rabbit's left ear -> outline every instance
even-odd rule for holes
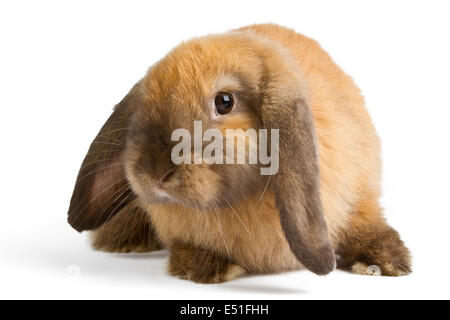
[[[279,171],[270,179],[276,198],[276,205],[279,211],[282,227],[292,252],[305,267],[317,274],[327,274],[335,268],[335,259],[334,252],[328,239],[327,228],[323,214],[320,193],[319,168],[315,129],[312,114],[305,96],[305,92],[299,72],[291,68],[286,68],[278,63],[278,66],[273,65],[274,69],[269,70],[262,98],[261,116],[263,124],[266,129],[279,129]]]

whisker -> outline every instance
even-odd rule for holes
[[[121,177],[121,178],[112,182],[111,183],[111,184],[105,187],[104,188],[104,189],[99,195],[105,191],[113,185],[118,183],[124,180],[127,180],[126,177]],[[90,194],[91,193],[86,193],[84,197],[80,200],[83,200],[87,198]],[[93,188],[97,188],[97,187],[102,185],[102,183],[98,183],[98,184],[92,186]],[[79,208],[75,208],[76,211]],[[128,181],[127,184],[128,186]]]
[[[226,242],[223,231],[219,216],[217,212],[217,210],[215,210],[215,214],[217,218],[217,222],[219,227],[219,232],[221,236],[228,255],[228,259],[229,258],[231,257],[230,250]]]
[[[130,197],[134,196],[132,195],[134,194],[130,193],[123,199],[121,201],[111,212],[105,221],[105,223],[109,222],[112,218],[114,215],[113,213],[126,201],[128,201]],[[128,185],[122,193],[118,198],[119,198],[128,191],[129,185]]]
[[[104,170],[108,169],[112,167],[121,166],[124,164],[120,163],[114,163],[109,165],[97,168],[96,169],[89,172],[83,176],[77,179],[75,186],[79,185],[77,184],[79,183],[89,176],[96,173],[101,171]]]
[[[148,244],[147,242],[148,248],[151,248],[152,246],[152,228],[150,219],[148,217],[148,213],[144,211],[143,219],[144,227],[145,225],[144,232],[144,238],[146,234],[147,236],[148,234]]]
[[[118,153],[121,151],[117,149],[106,149],[108,150],[103,150],[94,152],[90,152],[88,153],[89,157],[91,155],[105,153]]]
[[[241,223],[244,227],[247,232],[249,232],[249,230],[237,212],[226,199],[223,199],[232,210]]]
[[[93,141],[92,144],[106,144],[111,145],[122,146],[125,144],[121,143],[110,142],[104,141]]]
[[[267,182],[263,191],[261,195],[258,200],[256,205],[258,205],[262,199],[268,187],[270,179],[271,179],[271,176],[269,176]]]
[[[134,238],[133,237],[134,233],[135,235],[135,230],[139,230],[139,226],[143,224],[144,222],[144,228],[145,226],[145,219],[143,219],[139,212],[139,208],[137,206],[135,211],[134,215],[139,214],[136,220],[136,217],[134,217],[136,221],[136,222],[133,227],[130,234],[129,235],[129,240],[132,242]],[[144,240],[145,238],[145,230],[144,232]]]
[[[106,187],[93,198],[92,198],[79,212],[77,207],[74,211],[78,211],[77,216],[74,220],[73,222],[75,223],[79,217],[80,217],[84,210],[86,210],[88,206],[92,203],[109,189],[120,182],[124,180],[126,180],[126,178],[122,178],[112,183]],[[88,194],[87,194],[83,199],[90,195]]]
[[[110,159],[103,159],[101,160],[93,161],[89,163],[85,164],[83,164],[80,168],[80,170],[84,168],[92,165],[98,163],[107,162],[112,160]]]
[[[111,130],[107,132],[103,133],[99,135],[97,135],[96,139],[100,137],[108,135],[114,132],[122,131],[124,130],[128,130],[127,126],[126,128],[120,128]]]
[[[198,225],[203,224],[203,229],[204,229],[202,237],[202,239],[204,239],[208,230],[205,220],[206,218],[209,223],[209,221],[208,217],[202,217],[201,213],[200,215],[198,210],[196,213],[197,217]]]
[[[128,225],[131,219],[130,220],[130,216],[127,216],[127,221],[125,225],[122,230],[121,229],[120,235],[117,242],[116,243],[116,248],[119,248],[120,247],[120,243],[123,236],[124,232],[126,232]],[[131,211],[135,210],[135,209],[134,207]]]
[[[127,184],[118,189],[112,196],[117,195],[110,202],[101,212],[98,216],[94,224],[95,225],[97,224],[98,220],[106,211],[111,205],[126,193],[129,189],[129,185],[127,182]],[[119,203],[110,213],[106,219],[104,223],[108,222],[110,218],[112,218],[114,212],[128,199],[130,195],[128,195],[123,199],[119,202]]]

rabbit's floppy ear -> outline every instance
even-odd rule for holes
[[[268,73],[263,90],[261,113],[263,125],[266,129],[279,129],[279,171],[271,179],[271,186],[275,194],[277,207],[279,211],[282,227],[292,252],[305,267],[317,274],[327,274],[335,268],[335,259],[334,252],[328,239],[327,228],[323,214],[320,193],[318,153],[316,144],[315,129],[312,114],[308,104],[300,73],[294,68],[287,68],[278,61]]]
[[[131,190],[125,175],[123,160],[123,153],[125,146],[129,123],[139,97],[138,83],[114,109],[112,114],[103,126],[91,145],[79,171],[68,212],[68,221],[71,226],[78,231],[91,230],[97,228],[107,221],[118,212],[127,204],[136,197]]]

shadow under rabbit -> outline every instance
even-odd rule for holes
[[[232,282],[223,284],[221,287],[223,289],[237,292],[236,291],[244,293],[265,294],[269,295],[292,294],[292,295],[305,294],[308,292],[301,289],[295,288],[283,287],[268,285],[264,285],[242,282],[244,281],[234,281]]]

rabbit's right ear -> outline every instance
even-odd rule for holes
[[[280,214],[281,225],[292,252],[305,267],[317,274],[327,274],[335,268],[335,256],[327,234],[327,228],[323,213],[320,192],[319,163],[313,116],[307,101],[305,86],[299,73],[294,64],[285,64],[284,59],[274,59],[265,66],[268,69],[264,86],[264,93],[261,111],[262,122],[265,128],[279,130],[279,170],[270,181],[275,194],[276,204]]]
[[[71,226],[78,231],[91,230],[97,228],[107,221],[136,197],[132,191],[125,175],[123,160],[123,156],[130,119],[140,99],[139,82],[115,108],[112,114],[103,126],[91,145],[79,171],[68,212],[68,221]]]

